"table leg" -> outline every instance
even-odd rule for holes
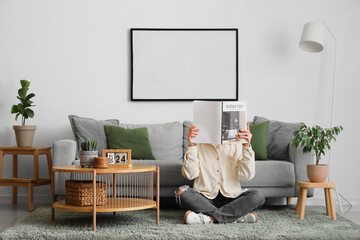
[[[287,197],[287,205],[291,205],[292,199],[291,197]]]
[[[157,194],[156,192],[156,207],[157,205],[156,209],[157,213],[156,214],[156,223],[159,224],[160,212],[160,169],[158,166],[156,169],[157,178],[156,189]]]
[[[331,214],[331,208],[329,198],[329,190],[328,188],[324,188],[325,197],[326,209],[326,213],[329,217]]]
[[[28,183],[28,211],[31,212],[34,210],[33,194],[33,185],[32,183]]]
[[[34,157],[34,179],[38,179],[39,177],[39,159],[38,155],[39,156],[37,152],[34,152],[33,159]]]
[[[116,173],[113,173],[113,200],[116,200]],[[117,215],[116,214],[116,212],[113,212],[113,216]]]
[[[333,193],[333,189],[329,188],[328,190],[329,194],[330,207],[332,220],[336,220],[336,214],[334,202]]]
[[[96,231],[96,170],[94,170],[93,173],[93,231]]]
[[[46,155],[47,155],[47,160],[48,170],[49,176],[51,176],[52,170],[52,162],[51,151],[49,150]]]
[[[301,200],[302,196],[301,198],[302,193],[302,189],[300,188],[299,190],[297,202],[295,214],[299,215],[300,214]]]
[[[306,204],[307,190],[307,188],[300,188],[302,189],[301,200],[300,215],[299,217],[302,221],[304,218],[305,208]]]
[[[13,178],[17,178],[18,174],[18,155],[14,154],[13,157]],[[12,189],[12,202],[13,204],[17,204],[17,186],[13,186]]]
[[[52,170],[50,175],[51,181],[51,195],[52,199],[51,212],[51,221],[54,222],[55,218],[55,212],[54,212],[55,210],[53,206],[53,205],[55,201],[55,197],[54,184],[55,184],[54,181],[54,174],[55,174]]]
[[[3,152],[4,151],[0,150],[0,179],[2,177],[2,173],[3,163],[3,159],[4,157]]]

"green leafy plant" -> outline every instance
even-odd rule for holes
[[[31,105],[34,103],[30,100],[35,96],[34,92],[27,95],[27,91],[29,90],[30,82],[26,80],[20,80],[21,87],[18,91],[18,95],[17,97],[20,101],[20,103],[16,105],[12,105],[11,112],[12,114],[16,114],[15,119],[16,121],[21,114],[22,118],[22,123],[23,127],[25,124],[25,120],[29,118],[33,118],[34,117],[34,113],[32,109],[30,109],[30,107],[34,107],[36,105]]]
[[[316,165],[319,165],[319,161],[323,155],[325,156],[326,149],[330,150],[331,148],[330,144],[332,140],[336,141],[335,137],[343,130],[343,126],[336,126],[332,128],[323,128],[318,125],[311,127],[304,125],[298,130],[293,132],[293,134],[295,137],[292,143],[293,146],[298,147],[300,144],[303,149],[303,153],[308,153],[314,151],[314,155],[316,156]]]
[[[81,149],[84,151],[96,151],[97,147],[98,144],[96,140],[87,139],[86,141],[81,143]]]

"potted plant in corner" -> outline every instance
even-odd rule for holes
[[[338,126],[331,128],[323,128],[318,125],[311,127],[304,125],[301,128],[293,133],[295,137],[292,143],[293,146],[298,147],[300,144],[303,149],[303,153],[315,152],[312,154],[316,156],[316,164],[307,165],[307,173],[308,177],[311,182],[323,182],[326,180],[328,172],[328,164],[318,164],[323,154],[325,157],[325,151],[331,149],[330,144],[332,140],[336,141],[335,137],[343,130],[343,126]]]
[[[18,147],[32,147],[36,126],[34,125],[25,125],[26,119],[34,117],[34,112],[30,107],[36,106],[31,104],[34,103],[30,100],[36,95],[33,93],[27,94],[28,89],[29,91],[30,82],[26,80],[20,80],[21,86],[22,87],[18,90],[18,94],[17,98],[21,101],[16,105],[12,105],[11,112],[12,114],[16,114],[15,119],[16,121],[21,114],[22,120],[22,125],[14,125],[13,128],[15,132],[17,144]]]
[[[97,145],[98,145],[97,141],[96,140],[92,140],[88,139],[86,141],[81,143],[80,159],[80,163],[81,167],[86,168],[95,166],[94,165],[94,157],[98,157]]]

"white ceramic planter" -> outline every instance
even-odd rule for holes
[[[98,157],[98,151],[80,151],[80,163],[81,167],[86,168],[90,168],[94,166],[94,157]]]

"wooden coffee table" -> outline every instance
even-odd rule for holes
[[[130,168],[117,168],[111,167],[103,169],[97,168],[83,168],[79,165],[68,165],[64,166],[57,166],[52,168],[51,180],[52,184],[52,215],[51,220],[55,221],[55,209],[70,211],[87,212],[93,212],[93,231],[96,231],[96,212],[113,212],[114,216],[119,211],[130,211],[155,208],[156,210],[156,223],[159,224],[159,212],[160,208],[159,203],[160,202],[159,195],[160,184],[159,167],[148,165],[134,165]],[[54,176],[55,172],[60,172],[57,174],[66,174],[70,177],[70,173],[74,175],[71,176],[72,180],[92,180],[93,184],[93,206],[78,206],[66,203],[65,200],[55,202],[54,181]],[[106,182],[107,188],[107,199],[106,204],[97,207],[96,205],[96,182]],[[153,198],[153,173],[156,173],[156,202]]]
[[[50,185],[50,179],[39,178],[39,155],[47,155],[47,162],[48,166],[49,176],[51,175],[52,162],[51,155],[51,147],[15,147],[0,147],[0,186],[12,186],[13,190],[13,196],[12,203],[17,205],[17,187],[28,187],[28,211],[33,211],[34,207],[33,200],[33,193],[34,187],[39,186],[46,185]],[[33,155],[34,167],[34,173],[33,178],[18,178],[18,155]],[[13,163],[13,169],[12,173],[13,177],[11,178],[2,178],[2,172],[4,155],[12,155]]]
[[[307,191],[308,188],[324,188],[325,199],[326,207],[326,215],[331,216],[332,220],[336,220],[336,214],[333,196],[333,190],[335,187],[335,183],[331,182],[324,182],[320,183],[305,181],[297,181],[297,183],[300,188],[295,214],[299,214],[299,218],[303,221],[304,217],[306,203]]]

